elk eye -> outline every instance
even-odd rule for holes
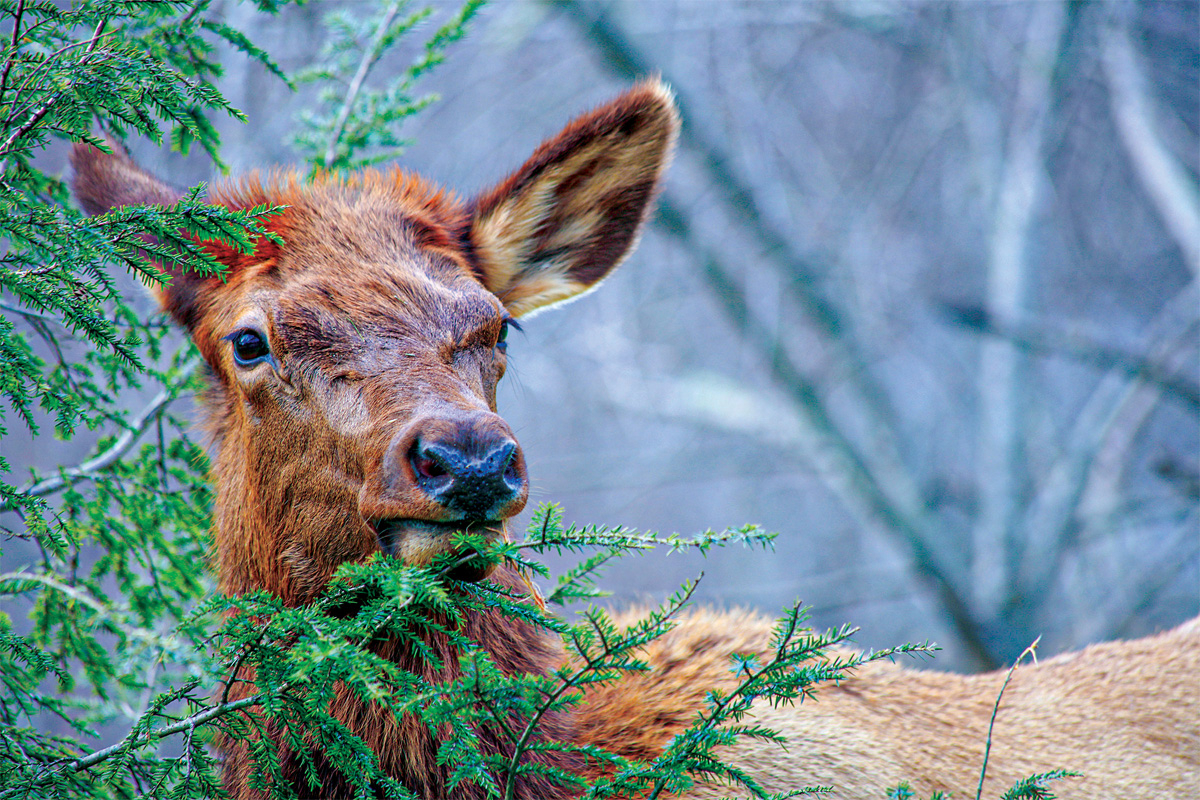
[[[252,366],[266,359],[270,354],[270,350],[264,335],[252,329],[242,329],[225,338],[232,341],[234,361],[240,366],[245,367]]]
[[[507,347],[507,340],[510,327],[521,331],[520,325],[512,318],[505,318],[502,322],[500,332],[497,339],[496,348],[502,353],[506,351]]]

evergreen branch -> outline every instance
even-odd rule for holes
[[[1044,785],[1048,782],[1070,777],[1082,777],[1082,773],[1074,771],[1060,769],[1032,775],[1019,781],[1011,787],[1001,796],[1000,800],[1055,800],[1056,796]]]
[[[610,643],[598,621],[588,617],[602,644],[599,654],[593,655],[581,652],[585,663],[572,674],[561,679],[559,687],[547,695],[525,727],[515,745],[508,763],[505,800],[513,800],[520,759],[546,713],[557,705],[558,701],[568,692],[577,688],[584,677],[591,673],[599,671],[604,663],[621,652],[629,650],[642,639],[638,636],[624,638],[617,644]],[[684,607],[690,599],[699,583],[699,578],[685,585],[683,592],[677,593],[668,607],[653,617],[655,626],[660,627],[665,624]]]
[[[207,0],[197,0],[183,17],[179,21],[178,26],[182,28],[187,26],[196,16],[201,10],[205,8],[208,4]]]
[[[329,136],[322,163],[328,170],[336,161],[336,149],[353,109],[354,104],[368,75],[382,54],[384,44],[391,24],[405,0],[392,0],[385,12],[373,37],[370,45],[364,53],[349,86],[344,100],[332,130]]]
[[[256,706],[263,702],[264,696],[260,693],[243,698],[207,708],[175,723],[159,729],[141,732],[133,731],[121,741],[83,757],[62,763],[48,770],[22,786],[16,786],[0,792],[0,800],[8,800],[53,780],[62,774],[72,774],[88,770],[114,757],[122,755],[151,743],[179,733],[188,732],[231,713]]]
[[[114,609],[92,595],[76,586],[71,586],[45,574],[21,572],[0,573],[0,584],[13,583],[33,582],[55,590],[90,608],[123,634],[127,636],[149,642],[161,642],[163,637],[151,630],[137,626],[129,626],[114,620]],[[0,592],[7,593],[14,591],[6,587],[0,586]]]
[[[769,673],[771,669],[781,664],[786,647],[798,626],[798,614],[793,614],[772,660],[756,672],[751,670],[748,661],[739,666],[745,677],[734,690],[722,696],[714,694],[715,700],[707,711],[701,715],[701,724],[690,727],[688,733],[693,734],[692,741],[700,738],[697,734],[709,733],[728,716],[730,705],[737,701],[744,701],[743,695],[758,678]],[[662,775],[657,780],[648,800],[656,800],[666,788],[667,775]],[[852,635],[853,630],[845,629],[845,637]]]
[[[185,385],[201,360],[199,356],[194,356],[181,366],[173,381],[165,387],[142,409],[116,441],[103,452],[74,467],[61,470],[59,475],[28,484],[19,490],[21,494],[29,496],[43,496],[57,491],[92,476],[115,463],[127,453],[170,403],[177,399],[179,390]],[[10,506],[0,505],[0,511],[8,510]]]
[[[139,725],[119,742],[80,758],[59,764],[58,768],[49,770],[20,786],[0,792],[0,800],[7,800],[53,780],[58,776],[86,771],[116,757],[120,757],[149,744],[179,733],[186,733],[190,736],[198,728],[235,712],[262,705],[275,697],[282,697],[301,681],[295,679],[284,681],[270,693],[260,691],[252,695],[232,701],[227,700],[230,688],[237,679],[237,674],[253,645],[249,642],[239,651],[220,701],[166,727],[153,730],[139,730]],[[397,613],[412,603],[414,597],[410,596],[396,606],[393,610],[359,638],[355,646],[361,650],[394,620]],[[0,575],[0,580],[42,580],[44,576],[16,573],[9,575]],[[102,604],[81,595],[78,599],[99,611],[103,608]],[[443,578],[456,564],[450,564],[436,574]],[[54,580],[56,588],[70,589]],[[259,636],[265,635],[267,629],[262,627]]]
[[[73,50],[86,45],[89,53],[94,48],[99,39],[103,34],[102,30],[91,38],[68,43],[47,56],[38,66],[27,75],[22,83],[15,91],[17,99],[26,91],[36,86],[42,72],[51,72],[57,65],[57,59]],[[27,109],[18,106],[14,99],[10,112],[5,120],[5,127],[26,113]],[[86,63],[86,58],[80,60],[79,65]]]
[[[0,147],[0,160],[6,160],[16,142],[22,137],[37,126],[63,95],[65,88],[56,93],[31,115],[29,119],[23,125],[16,129]],[[104,32],[108,22],[108,18],[102,18],[98,23],[91,39],[87,40],[87,49],[78,62],[80,66],[87,63]],[[6,124],[14,119],[15,109],[6,120]]]
[[[16,9],[14,13],[13,29],[10,44],[10,51],[0,75],[0,99],[1,101],[7,88],[10,72],[18,53],[18,46],[21,34],[21,24],[25,6],[25,0],[18,0]]]
[[[983,760],[975,800],[981,800],[992,743],[995,723],[1004,693],[1008,686],[1015,671],[1020,663],[1027,655],[1031,657],[1036,666],[1036,650],[1040,642],[1040,636],[1025,649],[1017,658],[1007,672],[1000,690],[996,698],[989,722]]]

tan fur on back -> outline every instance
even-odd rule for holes
[[[1200,618],[1168,632],[1136,641],[1106,643],[1018,668],[1005,694],[995,725],[984,798],[997,798],[1018,779],[1063,768],[1085,774],[1052,783],[1052,791],[1065,800],[1200,798]],[[829,797],[841,800],[883,800],[887,790],[906,780],[922,800],[936,790],[953,791],[955,798],[974,797],[994,704],[1006,672],[965,676],[880,662],[863,667],[851,680],[819,688],[816,700],[774,709],[762,703],[751,720],[783,732],[788,740],[787,749],[748,740],[725,755],[757,778],[767,790],[776,792],[812,786],[835,786]],[[685,618],[675,630],[647,648],[645,656],[654,669],[593,693],[582,729],[589,740],[614,750],[652,757],[703,705],[706,688],[732,685],[729,653],[766,651],[772,627],[770,620],[747,613],[698,611]],[[690,798],[743,797],[727,786],[706,786],[686,795]]]

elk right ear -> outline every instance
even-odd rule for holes
[[[680,123],[669,88],[654,79],[632,89],[610,103],[574,121],[557,136],[543,143],[520,169],[473,204],[468,235],[482,282],[515,317],[592,289],[632,251],[658,189],[660,179],[669,160]]]
[[[107,138],[106,143],[113,152],[107,153],[87,143],[75,143],[70,154],[70,162],[73,168],[72,191],[82,208],[90,215],[98,215],[117,207],[133,205],[173,205],[183,196],[184,192],[158,179],[137,165],[119,143]],[[210,278],[166,269],[158,265],[171,279],[166,285],[154,288],[164,309],[170,312],[177,323],[189,329],[194,318],[197,284]]]

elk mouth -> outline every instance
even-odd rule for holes
[[[473,548],[463,548],[452,541],[455,536],[464,532],[484,535],[489,542],[502,534],[503,520],[468,521],[462,520],[447,522],[415,519],[399,518],[376,520],[372,522],[381,550],[388,555],[413,565],[426,565],[436,556],[452,552],[457,559],[446,573],[451,579],[477,583],[494,571],[495,563],[482,558]]]

